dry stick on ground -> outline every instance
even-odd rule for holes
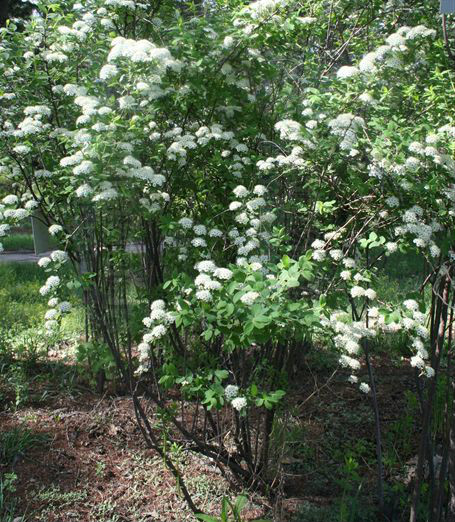
[[[202,512],[195,505],[179,471],[175,466],[173,462],[161,448],[141,404],[140,404],[136,391],[133,394],[133,401],[136,419],[142,434],[148,446],[159,454],[164,463],[172,473],[188,505],[193,513],[197,514]]]

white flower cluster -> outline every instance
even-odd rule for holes
[[[36,106],[29,106],[24,109],[25,119],[20,122],[17,127],[12,133],[13,136],[17,138],[21,138],[41,133],[49,129],[50,125],[42,122],[42,117],[49,117],[52,111],[47,106],[41,105]]]
[[[55,275],[51,275],[47,280],[45,284],[41,287],[39,291],[42,296],[48,295],[50,293],[57,289],[57,288],[60,284],[60,278]]]
[[[174,315],[170,312],[166,311],[166,306],[164,300],[155,300],[151,305],[149,317],[148,316],[143,319],[143,323],[148,330],[143,336],[142,342],[138,345],[139,357],[139,365],[136,373],[140,375],[148,370],[150,365],[150,360],[151,345],[166,335],[170,326],[175,320]]]
[[[231,401],[238,396],[239,388],[238,386],[234,385],[227,385],[224,391],[225,395],[227,401]]]
[[[415,351],[415,355],[411,358],[410,362],[411,366],[419,369],[423,375],[429,378],[434,377],[434,370],[428,363],[429,354],[425,347],[425,342],[429,337],[429,332],[425,325],[427,318],[426,314],[420,312],[418,303],[412,299],[408,299],[403,302],[404,316],[402,319],[403,328],[410,333],[412,341],[412,346]]]
[[[265,160],[259,160],[256,165],[260,171],[269,171],[274,169],[277,167],[292,167],[297,168],[301,167],[305,165],[305,161],[302,157],[304,153],[304,149],[300,146],[296,146],[292,148],[292,149],[290,154],[286,156],[282,154],[275,157],[269,157]],[[308,140],[302,140],[310,149],[314,148],[314,144]]]
[[[362,339],[373,338],[377,333],[376,328],[372,327],[367,328],[363,322],[350,322],[348,314],[342,312],[338,312],[331,315],[329,319],[325,317],[321,318],[322,324],[335,332],[334,342],[336,347],[342,352],[339,361],[342,366],[348,368],[354,372],[361,370],[361,364],[358,358],[361,354],[361,343]],[[361,392],[369,393],[369,386],[365,383],[361,383],[359,387]],[[350,383],[358,384],[358,377],[352,373],[349,379]]]
[[[65,252],[60,250],[56,250],[51,253],[49,258],[46,256],[39,259],[37,265],[43,268],[44,268],[48,267],[52,262],[59,263],[63,263],[67,261],[68,259],[68,254]]]
[[[153,43],[147,40],[139,40],[127,39],[123,37],[115,37],[111,43],[111,50],[108,56],[108,62],[118,61],[122,59],[128,59],[135,63],[153,63],[156,67],[157,71],[163,73],[169,68],[178,72],[181,70],[182,65],[179,61],[174,59],[168,49],[156,47]]]
[[[232,271],[226,268],[217,267],[213,261],[209,260],[205,260],[196,264],[195,268],[199,273],[194,282],[197,290],[195,295],[198,300],[206,302],[210,302],[213,298],[212,293],[214,291],[220,290],[223,286],[220,281],[227,281],[231,279],[233,275]]]
[[[293,120],[286,119],[276,123],[274,127],[280,134],[280,138],[284,140],[295,141],[301,141],[303,137],[301,133],[302,129],[301,124]]]
[[[342,236],[342,231],[324,233],[324,240],[317,239],[312,242],[311,246],[314,250],[312,254],[313,260],[320,262],[326,260],[327,254],[335,261],[342,261],[345,268],[353,268],[355,265],[355,261],[350,258],[343,258],[344,255],[342,250],[338,248],[330,248],[331,242],[340,239]],[[347,280],[350,279],[350,275],[344,275],[343,279]]]
[[[48,334],[51,334],[58,328],[59,322],[64,314],[71,312],[71,304],[67,301],[60,301],[56,296],[48,301],[48,309],[44,316],[45,322],[44,326]]]
[[[24,219],[30,215],[30,205],[24,204],[25,208],[4,208],[7,207],[16,206],[21,203],[18,197],[14,194],[11,194],[4,197],[0,206],[0,219],[10,220],[14,224]],[[0,224],[2,232],[0,235],[0,237],[5,235],[9,229],[10,225],[8,223]]]
[[[235,397],[231,402],[232,407],[236,410],[240,412],[247,407],[247,401],[245,397]]]
[[[406,42],[421,38],[434,37],[436,33],[433,29],[429,29],[422,25],[412,28],[406,27],[402,27],[396,32],[388,36],[387,40],[387,44],[380,46],[375,50],[366,54],[359,63],[359,70],[363,73],[370,74],[376,72],[381,65],[392,67],[398,67],[402,65],[400,54],[407,50]]]
[[[260,256],[257,252],[260,250],[261,242],[268,242],[271,236],[268,231],[263,229],[275,221],[276,217],[272,212],[266,210],[266,202],[264,198],[267,192],[266,186],[260,185],[256,185],[251,192],[241,184],[234,189],[234,195],[239,199],[232,202],[229,207],[229,211],[236,212],[235,220],[239,226],[244,228],[244,235],[241,235],[237,227],[232,229],[227,234],[237,248],[237,264],[242,265],[254,263],[264,263],[268,261],[268,256],[264,254]]]
[[[337,77],[340,79],[345,79],[354,77],[360,74],[360,70],[357,67],[353,66],[342,66],[337,72]]]
[[[425,223],[423,214],[424,212],[422,208],[416,205],[413,206],[413,207],[405,211],[402,216],[403,223],[404,224],[395,228],[395,235],[399,237],[408,234],[414,236],[413,242],[419,249],[428,249],[431,257],[436,258],[440,256],[440,250],[433,239],[433,234],[442,228],[438,222],[433,221],[429,224]]]
[[[249,15],[253,20],[258,21],[262,21],[270,17],[276,13],[280,9],[286,6],[289,0],[256,0],[243,9],[242,13]]]
[[[348,113],[344,113],[337,116],[336,118],[329,121],[328,125],[333,135],[341,137],[340,146],[341,150],[348,151],[351,155],[355,155],[356,151],[355,147],[358,140],[358,133],[365,125],[365,121],[361,117]]]

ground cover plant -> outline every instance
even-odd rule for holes
[[[232,499],[240,493],[263,499],[265,516],[283,520],[282,504],[290,495],[293,463],[301,498],[312,486],[302,481],[322,450],[321,463],[340,468],[328,481],[335,494],[329,506],[303,506],[299,517],[312,518],[454,521],[455,517],[455,426],[453,360],[454,156],[453,18],[439,17],[437,2],[374,2],[271,0],[168,1],[98,0],[64,2],[37,1],[30,17],[3,24],[0,47],[0,171],[2,188],[0,236],[6,236],[32,215],[46,224],[58,247],[37,262],[43,279],[30,304],[26,296],[35,285],[16,289],[25,296],[19,310],[40,309],[42,345],[56,357],[74,347],[73,368],[85,368],[89,388],[126,395],[144,443],[173,477],[176,490],[194,516],[242,519],[243,500],[221,500],[220,515],[197,495],[182,454],[208,461],[230,485]],[[331,399],[315,422],[327,432],[322,439],[298,418],[335,383],[345,390],[333,413]],[[342,441],[350,425],[349,394],[356,395],[358,424],[369,431]],[[385,398],[395,387],[389,376],[401,380],[395,401],[404,409],[397,417]],[[16,345],[5,336],[5,351],[15,361]],[[317,471],[313,473],[323,485],[328,479]],[[18,317],[19,329],[30,319]],[[31,373],[23,372],[24,387]]]

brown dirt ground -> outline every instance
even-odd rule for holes
[[[18,478],[16,485],[17,515],[26,515],[27,522],[179,522],[194,519],[177,488],[172,476],[155,453],[147,448],[135,420],[131,401],[128,397],[98,396],[85,389],[64,393],[43,394],[46,383],[35,384],[29,405],[13,412],[0,402],[0,433],[17,428],[27,428],[40,439],[22,455],[16,455],[12,466],[0,465],[0,473],[14,471]],[[283,424],[289,443],[283,458],[285,498],[274,518],[280,522],[290,519],[304,500],[324,505],[336,495],[333,482],[345,451],[355,447],[361,473],[365,478],[364,490],[374,492],[374,429],[369,398],[347,383],[346,376],[340,373],[328,384],[324,384],[327,376],[304,370],[293,413]],[[223,496],[235,497],[238,492],[231,491],[226,480],[208,459],[183,451],[176,457],[196,504],[206,512],[216,514]],[[378,361],[378,387],[384,436],[402,415],[405,403],[404,390],[412,388],[412,372],[407,363],[400,367],[391,366],[387,361]],[[267,515],[267,501],[255,496],[247,511],[247,519]]]

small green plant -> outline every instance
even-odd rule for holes
[[[96,466],[95,473],[97,477],[103,477],[105,472],[106,465],[104,462],[100,461],[96,463]]]
[[[4,522],[11,522],[16,519],[14,515],[15,507],[14,501],[9,498],[9,494],[16,492],[15,484],[17,477],[15,473],[7,473],[0,477],[0,519]],[[21,522],[24,518],[20,518]]]
[[[27,403],[29,399],[29,385],[25,370],[21,365],[18,365],[13,367],[11,371],[9,372],[7,380],[9,384],[14,391],[15,396],[14,405],[15,409],[19,408]]]
[[[338,507],[338,522],[367,522],[373,520],[373,513],[371,508],[368,504],[367,499],[362,494],[362,489],[363,485],[362,478],[359,472],[359,464],[355,454],[347,454],[341,472],[341,477],[338,482],[342,490],[342,495],[336,504]],[[356,452],[358,455],[360,452]]]
[[[44,443],[47,439],[47,435],[33,433],[31,429],[17,427],[5,432],[0,435],[0,453],[1,463],[4,465],[11,465],[18,456],[24,455],[27,450],[38,444]]]
[[[204,522],[244,522],[245,518],[242,518],[242,512],[246,505],[248,501],[247,497],[243,495],[238,496],[234,502],[232,502],[225,497],[223,497],[221,507],[221,512],[219,517],[215,517],[210,515],[201,514],[197,514],[196,517]],[[256,520],[256,522],[267,522],[269,521],[263,520]]]
[[[98,392],[102,393],[104,386],[104,382],[106,378],[112,377],[112,374],[116,367],[114,358],[108,347],[104,343],[88,342],[84,342],[77,345],[76,350],[76,355],[77,361],[84,370],[84,373],[88,366],[91,381],[96,384]]]

